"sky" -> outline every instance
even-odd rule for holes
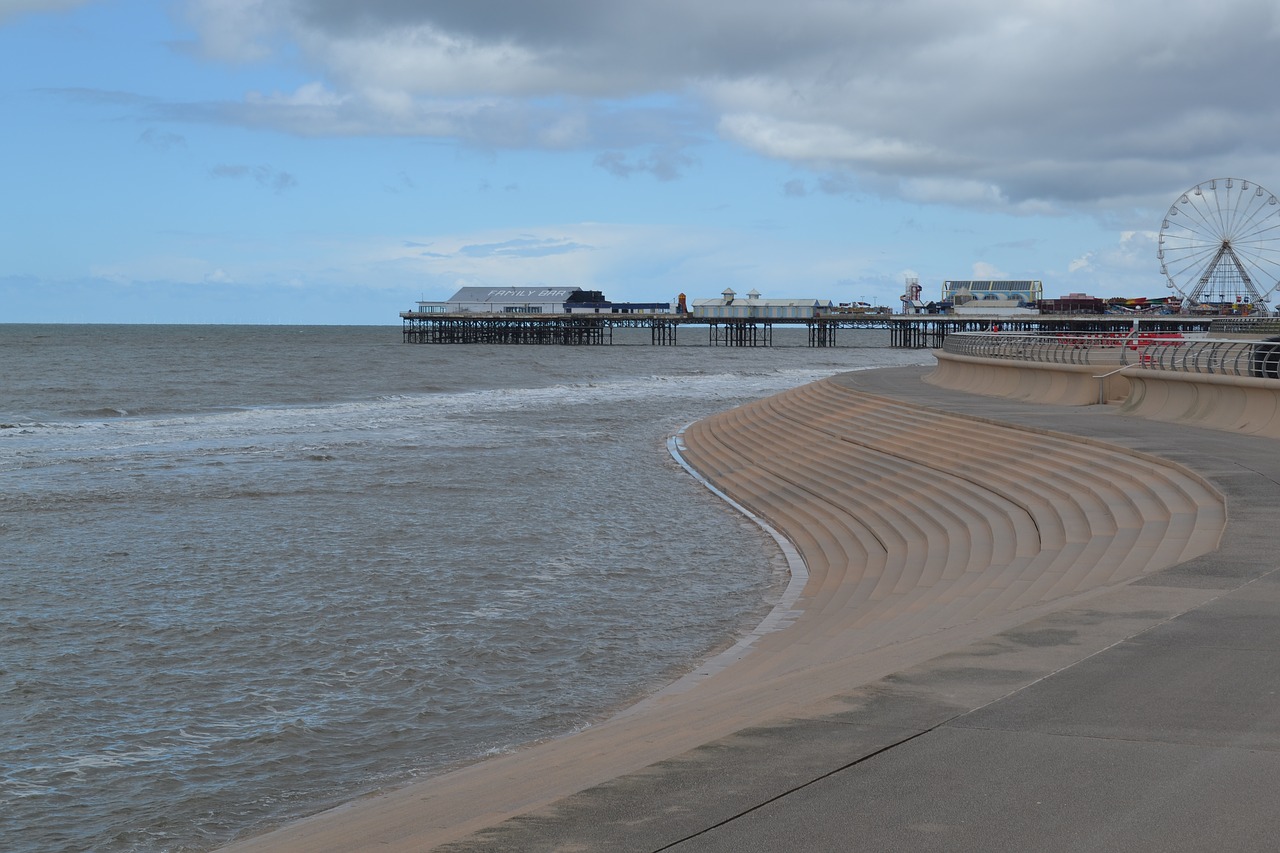
[[[906,278],[917,277],[928,300],[950,279],[1039,279],[1046,295],[1163,296],[1169,293],[1155,253],[1163,217],[1178,195],[1211,178],[1237,177],[1280,192],[1280,4],[1267,0],[698,0],[0,0],[0,322],[393,324],[419,300],[445,300],[462,286],[579,286],[620,302],[714,297],[723,290],[898,306]]]

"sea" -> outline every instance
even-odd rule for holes
[[[886,331],[842,329],[833,348],[809,348],[804,329],[777,328],[772,347],[709,347],[706,328],[681,327],[679,346],[651,346],[648,331],[618,330],[609,346],[406,345],[399,326],[9,325],[0,325],[0,844],[7,853],[204,851],[344,802],[591,725],[675,679],[758,624],[785,587],[785,563],[769,538],[683,471],[668,453],[665,442],[688,422],[837,372],[933,361],[928,352],[890,349]]]

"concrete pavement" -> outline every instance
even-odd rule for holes
[[[1093,438],[1158,455],[1184,465],[1209,479],[1228,499],[1228,524],[1218,551],[1132,582],[869,684],[842,691],[804,716],[746,729],[438,848],[453,851],[1089,850],[1274,850],[1280,837],[1280,654],[1280,444],[1273,440],[1124,417],[1113,408],[1033,405],[948,391],[922,382],[927,369],[907,368],[846,374],[839,381],[853,388],[957,413]]]

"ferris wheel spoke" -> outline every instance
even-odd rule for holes
[[[1232,220],[1229,226],[1229,233],[1237,235],[1250,229],[1252,223],[1259,219],[1262,212],[1262,207],[1254,203],[1255,200],[1251,194],[1239,193],[1232,200]]]
[[[1280,280],[1280,258],[1273,255],[1250,255],[1246,254],[1243,259],[1250,269],[1253,278],[1270,282]]]
[[[1275,245],[1277,241],[1253,240],[1251,241],[1236,241],[1232,244],[1238,254],[1260,258],[1280,258],[1280,246]]]
[[[1269,217],[1263,207],[1251,212],[1248,217],[1243,219],[1238,227],[1233,228],[1230,233],[1234,235],[1233,242],[1243,239],[1247,239],[1252,235],[1277,227],[1280,223],[1275,217]]]
[[[1207,238],[1212,237],[1217,237],[1222,231],[1220,224],[1214,221],[1208,211],[1202,209],[1198,206],[1193,205],[1182,209],[1185,217],[1183,227],[1190,231]]]
[[[1174,263],[1180,266],[1200,262],[1206,262],[1213,257],[1219,247],[1218,245],[1199,245],[1192,247],[1166,249],[1164,253],[1164,260],[1168,263]]]
[[[1166,267],[1171,278],[1183,278],[1192,279],[1197,278],[1206,269],[1216,256],[1216,253],[1199,253],[1194,256],[1189,256],[1176,259],[1172,262],[1166,262]]]
[[[1256,221],[1248,232],[1243,232],[1232,241],[1236,244],[1243,244],[1266,243],[1280,238],[1280,217]]]
[[[1166,244],[1164,253],[1166,257],[1171,255],[1178,257],[1206,255],[1210,255],[1217,251],[1221,243],[1217,242],[1210,244],[1199,242],[1198,243]]]
[[[1212,190],[1213,194],[1213,203],[1215,219],[1219,226],[1219,233],[1229,233],[1231,225],[1229,208],[1224,210],[1224,200],[1218,193],[1215,181],[1215,185]]]

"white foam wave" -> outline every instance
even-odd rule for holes
[[[673,409],[683,401],[722,402],[727,406],[790,388],[851,368],[846,366],[768,371],[730,371],[689,375],[655,375],[541,387],[382,396],[374,399],[307,406],[260,407],[180,416],[34,424],[0,445],[0,472],[72,461],[107,463],[113,458],[180,453],[192,458],[230,452],[243,455],[288,452],[325,453],[336,444],[365,441],[368,433],[378,432],[383,441],[399,437],[408,442],[457,440],[458,424],[466,418],[515,411],[542,410],[576,406],[598,406],[634,401],[671,401]],[[921,362],[920,353],[874,349],[868,367]],[[483,437],[472,423],[467,424],[472,437]]]

